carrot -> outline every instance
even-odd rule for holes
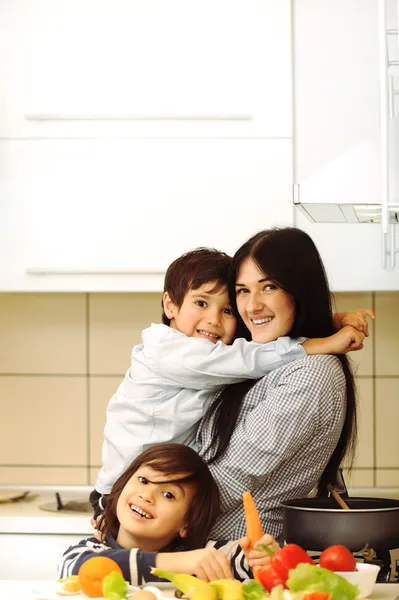
[[[255,544],[259,541],[263,534],[262,527],[258,512],[257,510],[250,491],[245,491],[243,494],[243,501],[246,524],[247,536],[250,542],[249,550],[251,551],[254,547]]]

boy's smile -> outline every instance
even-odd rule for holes
[[[236,322],[226,288],[217,291],[213,291],[218,282],[209,282],[194,290],[189,290],[186,295],[180,308],[175,305],[170,298],[169,294],[165,292],[163,301],[165,314],[171,321],[170,326],[185,334],[189,337],[198,337],[206,339],[214,343],[221,341],[226,344],[233,343],[236,327]]]
[[[163,548],[179,535],[184,538],[185,532],[186,516],[196,489],[188,483],[179,484],[176,480],[184,478],[185,474],[179,474],[172,477],[153,469],[148,465],[142,465],[134,474],[123,489],[117,503],[116,511],[120,525],[117,542],[125,548],[131,548],[138,547],[145,551],[155,551]]]

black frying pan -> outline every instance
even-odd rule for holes
[[[352,497],[344,499],[351,510],[341,509],[333,498],[309,498],[292,500],[282,503],[283,509],[283,528],[284,538],[287,543],[295,543],[307,550],[321,551],[333,544],[340,544],[345,546],[353,552],[361,550],[367,545],[375,550],[399,549],[399,500],[382,498],[360,498]]]

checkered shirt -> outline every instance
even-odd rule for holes
[[[275,370],[257,382],[244,398],[234,431],[224,456],[209,466],[220,488],[222,505],[222,513],[211,532],[211,539],[238,539],[245,534],[245,523],[242,505],[242,494],[246,489],[251,491],[260,514],[264,531],[281,540],[282,528],[282,511],[280,501],[307,496],[316,485],[339,439],[346,413],[346,386],[344,373],[337,357],[326,355],[313,355],[296,361]],[[202,420],[198,433],[198,441],[202,448],[201,453],[205,459],[212,436],[212,420],[206,415]]]

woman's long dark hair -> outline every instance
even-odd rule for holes
[[[331,302],[331,294],[322,260],[311,238],[302,230],[294,228],[281,228],[262,231],[252,237],[237,251],[232,260],[229,273],[229,291],[230,299],[237,315],[237,337],[243,337],[250,341],[251,337],[237,310],[235,284],[241,264],[250,257],[262,273],[277,286],[291,295],[294,301],[295,309],[294,325],[288,335],[293,338],[299,337],[316,338],[331,336],[334,332]],[[225,453],[238,418],[243,398],[256,381],[246,381],[226,387],[211,406],[206,416],[213,418],[212,442],[206,454],[208,463],[215,461]],[[344,457],[346,468],[350,468],[353,462],[357,438],[357,426],[355,386],[352,372],[346,355],[338,355],[346,380],[346,392],[347,404],[345,420],[339,441],[319,481],[318,494],[325,493],[326,485],[334,480]]]
[[[117,504],[121,493],[126,485],[137,470],[144,465],[148,466],[170,477],[177,475],[176,479],[168,479],[169,482],[177,481],[192,484],[195,488],[195,493],[186,516],[186,537],[173,540],[165,550],[190,550],[205,547],[210,530],[220,513],[220,494],[216,483],[205,462],[192,448],[181,444],[173,443],[160,443],[152,446],[140,454],[114,484],[107,500],[106,509],[99,523],[99,528],[103,540],[109,534],[116,539],[118,534],[120,525],[117,515]]]

